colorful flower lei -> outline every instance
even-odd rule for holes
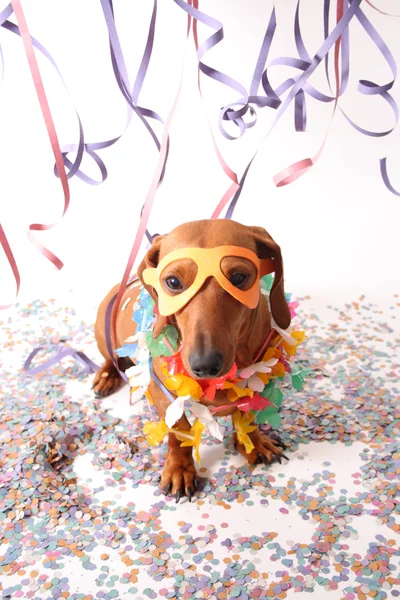
[[[254,447],[248,434],[256,428],[253,422],[278,427],[282,421],[279,412],[284,397],[280,387],[283,380],[289,380],[296,390],[302,390],[305,377],[309,371],[291,365],[289,360],[296,355],[297,346],[306,338],[303,331],[282,330],[273,322],[268,347],[256,363],[240,370],[234,365],[226,376],[207,380],[196,380],[186,372],[179,350],[179,336],[176,328],[168,324],[158,337],[154,339],[152,330],[156,311],[155,303],[146,290],[142,288],[134,308],[133,319],[136,324],[136,334],[127,339],[124,345],[116,351],[118,356],[131,358],[136,364],[126,371],[131,388],[131,403],[146,396],[153,422],[144,423],[143,432],[149,444],[156,446],[160,444],[168,432],[173,432],[181,442],[181,446],[194,446],[196,459],[200,463],[199,448],[203,431],[207,427],[210,433],[219,440],[223,440],[223,431],[213,415],[227,408],[237,407],[232,419],[239,440],[249,454]],[[148,389],[151,377],[155,378],[171,401],[164,419],[157,422],[153,415],[152,402]],[[227,390],[227,404],[209,408],[198,402],[204,398],[213,401],[217,390]],[[188,411],[196,418],[188,431],[179,430],[173,426]],[[166,379],[161,383],[152,370],[152,358],[161,356],[166,359],[161,368]],[[267,275],[260,280],[261,293],[268,297],[273,283],[273,275]],[[297,303],[291,301],[291,294],[285,294],[293,318],[296,314]]]

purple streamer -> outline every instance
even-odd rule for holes
[[[299,91],[303,89],[304,85],[315,70],[341,35],[355,14],[362,0],[353,0],[352,4],[332,31],[328,36],[318,51],[314,56],[310,64],[295,81],[289,93],[278,109],[276,115],[268,132],[264,139],[265,140],[272,131]],[[250,167],[258,153],[258,149],[248,164],[240,182],[238,189],[231,201],[226,213],[226,218],[231,219],[239,198]],[[289,64],[292,66],[295,64],[302,68],[308,63],[299,59],[283,58],[274,61],[270,64]]]
[[[108,31],[110,46],[112,64],[115,78],[122,94],[129,107],[141,120],[150,134],[158,150],[160,150],[160,143],[157,136],[145,117],[153,118],[163,124],[162,118],[155,112],[149,109],[137,106],[138,99],[146,76],[153,48],[157,11],[157,0],[153,0],[153,8],[147,40],[144,52],[131,95],[129,91],[129,80],[125,62],[119,38],[115,23],[112,0],[100,0]],[[164,177],[169,154],[170,142],[168,137],[166,157],[161,175],[159,185],[162,183]],[[146,236],[150,243],[154,237],[146,230]],[[131,114],[129,110],[128,122],[127,126],[129,125]],[[141,213],[142,214],[144,206],[142,206]]]
[[[201,60],[205,53],[224,39],[222,23],[188,5],[182,0],[174,0],[183,10],[205,24],[217,30],[217,32],[207,39],[198,50],[199,69],[210,77],[234,89],[243,95],[238,100],[222,108],[218,120],[218,127],[226,139],[233,140],[243,135],[245,131],[255,125],[257,117],[253,104],[260,108],[269,107],[276,110],[282,103],[280,96],[289,88],[294,85],[296,80],[291,78],[285,81],[275,91],[270,84],[265,66],[276,28],[276,21],[275,8],[273,9],[258,57],[250,88],[250,95],[247,94],[245,89],[240,83],[221,72],[209,67],[205,67]],[[281,65],[296,68],[304,72],[310,67],[311,61],[302,39],[299,21],[299,12],[300,0],[298,0],[295,19],[295,37],[300,59],[289,57],[283,57],[272,61],[268,67]],[[306,81],[301,90],[297,92],[299,97],[295,99],[295,125],[297,131],[304,131],[306,127],[306,114],[305,93],[322,102],[331,102],[336,99],[332,96],[327,96],[317,90]],[[239,127],[239,135],[233,136],[225,130],[224,121],[231,121]],[[257,95],[260,81],[263,86],[265,97]],[[243,117],[248,111],[251,119],[245,123]]]
[[[156,384],[161,390],[171,403],[175,401],[176,399],[171,393],[165,386],[156,374],[154,370],[152,357],[149,361],[150,374],[151,378],[155,381]]]
[[[128,378],[124,372],[119,369],[117,361],[115,358],[113,348],[111,334],[111,322],[113,307],[117,298],[117,293],[111,299],[107,307],[105,317],[105,336],[107,349],[113,363],[115,367],[118,371],[122,379],[128,384]]]
[[[349,73],[349,34],[348,27],[351,19],[355,16],[381,53],[392,70],[393,80],[381,86],[369,80],[359,80],[358,90],[365,95],[378,95],[389,104],[394,113],[395,123],[389,130],[378,132],[369,131],[359,126],[339,108],[352,126],[361,133],[373,137],[380,137],[388,135],[397,125],[399,118],[399,112],[396,102],[389,93],[397,76],[397,67],[393,56],[382,38],[364,14],[360,8],[360,0],[351,0],[348,5],[341,20],[329,35],[328,30],[330,1],[325,0],[324,9],[324,25],[325,41],[306,69],[304,69],[308,54],[302,40],[298,18],[298,11],[296,11],[295,29],[296,45],[301,59],[283,58],[275,59],[268,67],[279,64],[298,68],[305,71],[293,83],[291,91],[283,104],[281,104],[267,136],[272,130],[293,99],[295,100],[295,116],[296,130],[304,130],[306,115],[304,102],[297,97],[300,90],[307,93],[319,101],[329,102],[335,99],[320,93],[308,84],[307,79],[324,58],[328,82],[330,86],[327,58],[329,51],[338,38],[342,35],[342,74],[339,95],[343,94],[348,85]],[[231,218],[241,192],[250,166],[256,156],[256,152],[245,171],[236,193],[231,202],[226,214],[226,218]],[[382,177],[387,188],[397,195],[396,191],[390,183],[387,173],[386,159],[381,159],[380,165]],[[263,74],[262,81],[265,92],[271,94],[272,88],[268,82],[267,69]],[[284,85],[290,85],[292,81],[287,80]],[[275,92],[276,97],[280,95]]]
[[[385,185],[390,192],[395,195],[399,197],[400,197],[400,192],[397,191],[392,185],[389,178],[387,170],[387,157],[380,159],[380,169],[381,175]]]
[[[275,34],[276,28],[276,20],[275,7],[274,7],[271,14],[270,20],[268,24],[266,32],[263,40],[261,48],[257,61],[250,88],[250,96],[257,96],[258,91],[260,83],[262,78],[264,67],[268,58],[269,53],[273,38]],[[271,94],[273,91],[271,87]]]
[[[28,375],[35,375],[47,369],[56,364],[66,357],[71,357],[75,359],[83,365],[85,373],[90,373],[98,370],[98,365],[88,358],[84,353],[65,346],[61,346],[62,350],[59,350],[55,356],[53,356],[37,366],[30,368],[30,366],[35,356],[42,350],[57,350],[61,347],[59,344],[45,344],[34,349],[30,354],[24,364],[23,369]]]
[[[174,0],[174,2],[188,14],[198,21],[216,30],[198,49],[197,54],[199,68],[205,75],[237,91],[241,95],[237,101],[226,106],[221,109],[218,121],[220,131],[226,138],[231,140],[236,139],[242,135],[247,128],[254,126],[255,122],[254,117],[255,113],[254,109],[250,110],[249,99],[246,89],[242,84],[228,75],[205,64],[202,59],[207,52],[221,42],[224,38],[223,26],[221,22],[188,4],[183,0]],[[224,125],[224,121],[233,121],[239,128],[239,135],[235,137],[230,135],[225,129]],[[246,123],[243,118],[248,111],[252,119]],[[263,100],[265,106],[270,105],[270,99]]]
[[[296,46],[299,55],[301,59],[309,63],[311,62],[311,58],[308,53],[305,47],[302,37],[300,26],[299,14],[300,4],[300,0],[298,0],[296,8],[294,26],[294,34]]]
[[[243,135],[246,130],[255,125],[257,118],[253,105],[261,108],[267,106],[278,110],[267,137],[290,104],[294,99],[295,131],[305,131],[307,119],[306,106],[306,94],[321,102],[334,102],[337,96],[333,94],[329,75],[328,62],[329,51],[340,36],[341,38],[341,75],[338,96],[343,95],[349,84],[349,23],[355,16],[384,57],[393,72],[393,81],[382,85],[366,80],[359,80],[358,91],[368,95],[380,95],[389,105],[393,111],[395,119],[394,126],[389,130],[378,132],[369,131],[359,126],[342,111],[349,123],[362,134],[377,137],[388,135],[396,127],[399,117],[397,104],[389,93],[397,74],[396,64],[390,50],[360,8],[361,0],[344,0],[344,15],[329,34],[329,14],[331,6],[330,0],[324,0],[324,41],[318,52],[311,59],[303,40],[300,25],[300,0],[297,3],[294,24],[294,35],[299,58],[289,57],[281,57],[274,60],[264,69],[276,29],[276,15],[273,9],[261,47],[250,87],[250,92],[248,96],[241,84],[227,75],[204,64],[202,60],[206,52],[224,39],[222,23],[180,0],[173,1],[194,18],[217,31],[198,48],[199,69],[208,76],[239,92],[242,96],[237,102],[226,105],[221,111],[218,121],[219,129],[226,138],[232,140]],[[286,66],[303,71],[298,77],[288,79],[275,89],[269,84],[268,69],[274,66]],[[327,79],[332,95],[327,95],[319,91],[307,81],[319,64],[324,59]],[[226,213],[226,218],[231,218],[252,160],[245,171],[236,193]],[[226,120],[231,121],[237,125],[240,133],[236,136],[230,135],[223,126]],[[261,81],[266,97],[258,96],[258,88]],[[283,103],[281,97],[289,88],[290,92]],[[246,123],[243,118],[248,111],[251,119]]]
[[[306,115],[305,95],[303,90],[300,90],[296,95],[294,100],[295,104],[295,130],[298,132],[302,132],[306,131],[306,122],[307,124]]]
[[[391,133],[398,123],[399,117],[399,112],[397,104],[393,98],[388,92],[392,87],[397,76],[397,66],[393,56],[389,49],[380,35],[359,7],[356,12],[356,17],[359,22],[375,45],[379,50],[389,66],[392,72],[393,80],[386,84],[380,85],[368,80],[359,80],[358,89],[363,95],[379,95],[387,102],[392,109],[395,117],[395,122],[392,128],[388,130],[379,132],[374,132],[366,129],[359,126],[339,107],[342,113],[350,124],[358,131],[363,134],[372,137],[382,137]]]
[[[116,143],[125,133],[130,123],[131,117],[131,110],[139,117],[151,135],[158,149],[160,145],[156,135],[144,117],[152,118],[162,122],[161,118],[155,112],[148,109],[135,106],[146,76],[153,47],[155,26],[157,11],[157,0],[154,0],[152,15],[145,49],[132,94],[133,102],[129,93],[124,86],[123,93],[128,96],[130,109],[127,123],[124,132],[118,137],[101,142],[85,143],[83,127],[75,105],[74,110],[77,118],[79,129],[79,140],[78,144],[63,145],[62,154],[67,173],[67,179],[76,176],[89,185],[99,185],[107,179],[108,174],[105,164],[96,151],[110,147]],[[91,157],[99,169],[101,177],[98,181],[89,176],[80,169],[81,162],[85,153]],[[10,3],[0,14],[0,25],[9,31],[20,36],[20,32],[17,25],[7,20],[14,12]],[[35,48],[41,52],[50,62],[59,76],[68,94],[68,89],[60,71],[52,56],[40,42],[32,37],[32,42]],[[69,152],[76,152],[75,161],[71,162],[68,157]],[[151,241],[153,236],[146,230],[146,236]],[[53,171],[58,178],[56,165]],[[126,82],[127,80],[126,68],[124,74]],[[111,15],[111,28],[113,20],[113,15]],[[125,66],[122,58],[121,65]],[[165,162],[162,178],[165,171]]]

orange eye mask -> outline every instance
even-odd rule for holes
[[[274,261],[270,259],[259,259],[255,253],[248,249],[240,247],[226,245],[213,248],[181,248],[167,254],[160,262],[156,268],[146,268],[143,272],[143,279],[146,284],[152,286],[158,293],[158,310],[161,316],[169,316],[181,310],[198,292],[208,277],[215,277],[221,287],[232,296],[247,307],[253,309],[258,305],[260,295],[259,284],[259,279],[275,270]],[[175,261],[181,259],[191,259],[197,266],[197,274],[192,284],[187,288],[173,295],[169,294],[164,287],[161,276],[165,268]],[[257,277],[253,285],[248,290],[242,290],[234,286],[224,274],[221,268],[221,261],[227,257],[240,257],[250,260],[257,269]]]

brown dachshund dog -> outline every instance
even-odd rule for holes
[[[224,376],[235,362],[239,369],[253,364],[271,329],[271,317],[267,301],[262,294],[255,310],[248,308],[225,291],[213,277],[209,277],[195,296],[180,310],[168,318],[168,322],[177,327],[182,345],[181,355],[186,371],[196,379]],[[270,295],[270,305],[273,318],[279,327],[285,329],[290,325],[290,312],[284,295],[283,268],[280,248],[263,228],[246,226],[230,220],[203,220],[180,225],[169,234],[156,237],[138,269],[138,277],[157,304],[157,292],[143,282],[143,272],[146,268],[155,267],[165,255],[178,248],[212,248],[224,245],[233,245],[251,250],[260,258],[273,258],[275,270],[274,282]],[[174,434],[170,432],[168,436],[168,449],[160,484],[168,496],[173,494],[178,502],[182,495],[188,495],[189,501],[197,488],[196,473],[191,447],[182,447]],[[95,377],[93,387],[97,396],[105,396],[115,391],[120,385],[122,380],[107,350],[105,335],[105,313],[110,300],[118,291],[117,285],[103,301],[99,309],[95,327],[96,340],[100,351],[106,361]],[[237,450],[253,465],[261,461],[268,463],[275,459],[281,460],[283,444],[256,429],[249,435],[255,448],[248,455],[234,433],[234,443]],[[221,263],[222,272],[232,282],[239,282],[243,290],[251,287],[257,276],[256,268],[251,261],[241,257],[224,257]],[[117,315],[117,347],[122,346],[125,340],[135,334],[135,324],[131,317],[139,288],[128,285]],[[173,276],[178,279],[184,289],[193,282],[196,268],[191,260],[181,259],[173,263]],[[152,378],[149,390],[160,419],[164,418],[170,402]],[[200,400],[205,406],[227,404],[226,390],[218,390],[214,401]],[[153,360],[154,372],[162,382],[166,379],[160,367],[164,359],[160,357]],[[154,328],[154,336],[158,337],[167,322],[167,318],[158,316]],[[184,414],[175,426],[182,430],[190,430],[190,424]],[[218,416],[224,416],[234,413],[234,408],[221,411]]]

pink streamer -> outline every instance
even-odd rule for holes
[[[396,18],[400,17],[400,14],[398,14],[388,13],[383,11],[376,6],[369,0],[365,0],[368,5],[375,10],[381,14],[385,16],[387,16],[396,17]]]
[[[3,228],[0,223],[0,242],[2,246],[4,251],[13,273],[16,284],[16,292],[15,297],[17,297],[19,292],[20,286],[20,276],[18,268],[13,254],[7,238]],[[13,304],[13,303],[5,305],[0,305],[0,310],[4,310],[10,308]]]
[[[256,358],[254,362],[258,362],[263,353],[267,347],[271,339],[271,338],[275,332],[274,328],[273,330],[272,328],[264,343]]]
[[[69,206],[70,200],[70,192],[64,164],[57,134],[37,62],[30,34],[20,0],[12,0],[11,2],[20,31],[33,81],[43,117],[55,159],[57,169],[62,185],[64,196],[64,207],[60,220],[63,218]],[[60,221],[50,224],[31,224],[27,235],[31,243],[59,270],[63,267],[63,263],[57,256],[38,241],[35,238],[32,232],[48,230],[54,228]]]
[[[161,178],[167,155],[169,130],[180,98],[183,81],[183,76],[184,70],[182,64],[181,76],[177,92],[168,116],[165,122],[163,134],[160,146],[158,159],[151,184],[143,207],[139,225],[119,289],[112,311],[111,322],[112,333],[114,340],[114,348],[117,344],[116,325],[116,319],[119,307],[135,261],[139,252],[147,227],[155,197]],[[187,36],[189,36],[191,25],[191,17],[188,15]],[[190,5],[192,0],[189,0]]]
[[[238,176],[227,164],[224,159],[217,144],[210,122],[207,119],[215,152],[219,162],[224,172],[232,182],[230,186],[224,194],[211,215],[211,219],[217,219],[220,215],[225,206],[229,203],[231,199],[239,188]],[[193,37],[195,45],[197,51],[199,47],[197,25],[197,19],[193,19]],[[201,87],[201,73],[199,65],[198,68],[198,87],[201,98],[203,99]],[[193,5],[195,9],[199,10],[199,0],[193,0]]]

